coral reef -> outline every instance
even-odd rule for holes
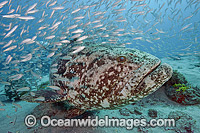
[[[199,104],[200,102],[200,88],[192,86],[192,85],[188,83],[186,79],[182,74],[175,70],[173,74],[171,79],[167,82],[165,84],[165,92],[168,97],[172,100],[178,103],[185,105],[190,105]]]
[[[175,87],[179,88],[175,91],[183,91],[183,92],[187,89],[191,88],[191,86],[189,86],[189,87],[184,84],[174,84],[173,87],[177,88]]]

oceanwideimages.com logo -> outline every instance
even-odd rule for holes
[[[163,126],[167,127],[175,126],[175,120],[173,119],[151,119],[148,123],[146,119],[134,119],[128,118],[130,119],[126,119],[120,118],[122,119],[114,118],[109,118],[109,116],[105,116],[104,118],[99,118],[97,115],[95,118],[91,118],[89,115],[87,119],[52,119],[48,116],[43,116],[40,120],[40,122],[41,126],[46,127],[50,126],[57,127],[57,126],[60,127],[64,126],[67,127],[75,127],[73,126],[80,127],[91,127],[89,126],[96,127],[124,127],[129,130],[139,126],[143,127],[148,126],[154,127],[157,126]],[[37,122],[35,116],[31,115],[29,115],[25,118],[25,122],[26,126],[31,127],[35,126]]]

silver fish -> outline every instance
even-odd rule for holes
[[[8,37],[17,29],[18,25],[15,26],[6,34],[4,38],[7,38]]]

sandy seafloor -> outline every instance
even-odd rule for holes
[[[127,132],[131,132],[131,133],[140,131],[141,132],[157,133],[166,132],[172,133],[175,132],[187,132],[183,123],[181,128],[181,122],[177,123],[177,127],[149,127],[141,128],[135,127],[129,131],[124,127],[100,127],[96,128],[96,127],[91,128],[91,127],[87,128],[83,127],[79,128],[78,127],[72,128],[57,127],[39,128],[34,128],[29,129],[25,126],[24,122],[24,118],[39,104],[35,103],[30,103],[23,101],[15,102],[23,107],[18,109],[16,113],[14,109],[12,104],[8,102],[4,102],[5,106],[0,107],[5,109],[5,111],[0,111],[0,133],[9,133],[7,132],[17,133],[15,132],[21,133],[34,132],[34,130],[37,132],[47,132],[51,133],[60,132],[102,132],[102,133],[106,132],[110,133],[111,132],[119,132],[123,133]],[[190,123],[192,120],[194,123],[190,125],[190,128],[196,133],[200,132],[200,105],[185,106],[174,102],[168,99],[164,92],[164,88],[160,88],[159,90],[138,102],[134,105],[128,105],[122,108],[122,110],[125,110],[125,114],[120,113],[120,109],[114,110],[102,110],[97,114],[99,117],[103,117],[107,114],[111,119],[112,117],[117,118],[144,118],[148,120],[152,118],[148,115],[148,109],[154,109],[157,111],[158,115],[156,119],[161,118],[168,118],[169,112],[175,112],[180,111],[186,114],[192,118],[188,119],[181,119],[186,123]],[[175,60],[167,58],[163,58],[162,61],[167,63],[171,65],[175,69],[184,74],[186,78],[191,84],[196,85],[200,87],[200,67],[197,67],[194,65],[200,63],[200,58],[193,56],[185,56],[180,58],[180,60]],[[134,113],[134,110],[138,110],[141,114]],[[48,80],[47,76],[43,81]],[[10,115],[9,119],[6,115]]]

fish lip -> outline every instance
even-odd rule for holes
[[[160,64],[156,66],[158,67],[156,67],[144,77],[141,81],[136,87],[135,89],[138,89],[142,91],[136,94],[138,94],[139,95],[143,97],[144,97],[154,92],[161,87],[162,87],[162,85],[166,83],[172,76],[173,72],[173,70],[171,66],[165,63]],[[149,80],[152,82],[145,82]],[[141,86],[146,86],[143,88],[141,88]],[[155,75],[156,75],[156,77],[151,77]]]
[[[144,75],[142,79],[139,83],[136,88],[137,88],[140,83],[151,73],[155,70],[161,65],[161,61],[159,61],[158,64],[154,65],[152,68],[151,70],[150,68],[150,71]]]
[[[161,61],[159,61],[159,63],[154,66],[143,78],[141,81],[141,83],[144,79],[146,77],[155,70],[161,65]]]
[[[152,68],[151,66],[151,68],[140,80],[135,88],[132,89],[135,89],[139,86],[141,82],[143,82],[146,77],[155,70],[161,65],[161,60],[160,60],[157,58],[155,58],[159,60],[155,65],[154,64]],[[130,83],[129,82],[134,75],[136,73],[130,75],[126,75],[129,77],[127,82],[126,82],[123,87],[124,89],[126,85]],[[138,69],[142,67],[142,64],[141,67],[138,68]],[[134,72],[133,70],[132,72]],[[143,65],[144,65],[144,64],[143,63]]]

